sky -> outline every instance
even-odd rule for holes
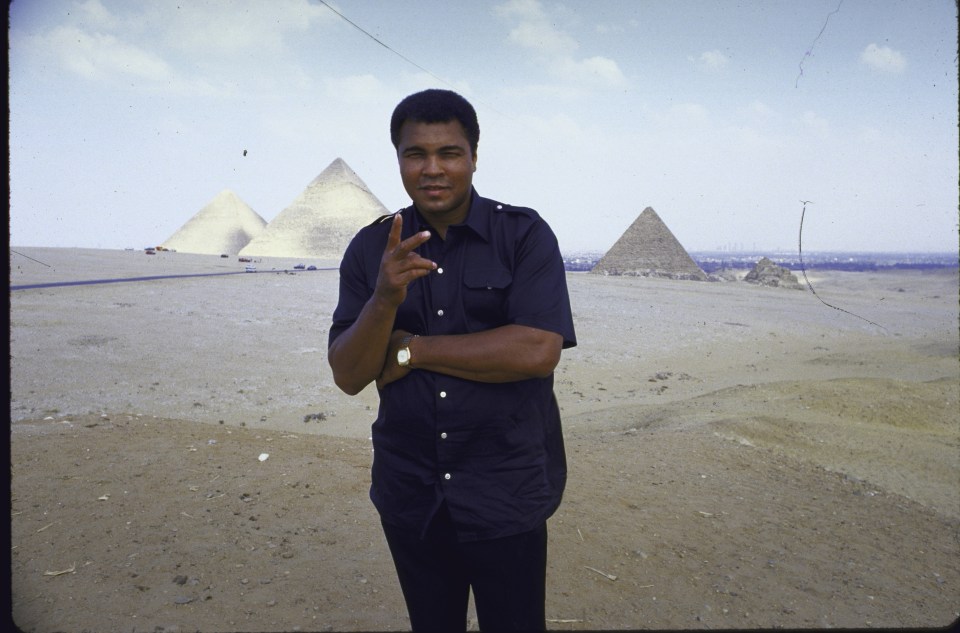
[[[390,211],[408,206],[389,136],[389,118],[396,103],[410,93],[433,87],[455,89],[474,104],[481,126],[475,187],[482,196],[536,209],[552,226],[564,253],[605,252],[647,206],[653,207],[687,250],[837,251],[956,252],[958,247],[957,5],[951,0],[475,0],[219,0],[13,0],[9,10],[10,245],[123,249],[161,244],[224,189],[230,189],[269,222],[336,158],[343,158]]]

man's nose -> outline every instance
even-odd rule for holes
[[[427,155],[425,162],[423,172],[428,175],[438,175],[442,174],[442,170],[439,158],[435,155]]]

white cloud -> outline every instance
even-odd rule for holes
[[[545,18],[545,14],[539,0],[508,0],[508,1],[494,8],[495,13],[500,16],[506,18],[518,18],[522,20],[539,20]]]
[[[860,61],[875,69],[886,72],[895,73],[901,73],[906,67],[906,61],[904,57],[900,52],[888,47],[881,47],[874,43],[870,43],[860,55]]]
[[[64,66],[73,72],[89,79],[107,79],[118,75],[158,82],[168,81],[172,76],[172,69],[161,57],[149,51],[123,41],[109,34],[90,34],[72,27],[57,27],[45,36],[32,38],[32,44],[39,47],[46,47],[58,57]]]
[[[577,42],[571,37],[559,31],[548,23],[540,21],[526,21],[512,29],[509,36],[511,41],[525,48],[537,50],[548,55],[571,55],[578,47]]]
[[[580,47],[575,37],[557,27],[538,0],[511,0],[494,8],[494,13],[500,17],[515,22],[509,33],[510,41],[522,47],[537,52],[538,60],[553,77],[569,81],[611,87],[624,86],[627,81],[615,60],[602,56],[580,57],[576,54]]]
[[[194,78],[181,76],[172,65],[157,53],[107,33],[90,33],[72,26],[60,26],[42,34],[33,35],[11,34],[11,46],[17,47],[22,58],[28,58],[40,64],[48,63],[85,80],[155,91],[200,95],[212,95],[231,91],[224,83],[215,86],[202,77]]]
[[[595,32],[601,35],[605,35],[625,33],[628,29],[634,29],[639,26],[639,22],[635,19],[631,19],[621,23],[605,23],[597,24],[594,28]]]
[[[857,138],[862,142],[869,144],[873,144],[878,143],[884,140],[884,134],[878,129],[871,126],[865,126],[860,128],[857,134]]]
[[[759,120],[768,120],[773,117],[775,113],[768,105],[763,102],[758,100],[753,100],[747,107],[748,114]]]
[[[323,5],[309,3],[305,0],[274,0],[267,2],[256,0],[235,0],[229,4],[229,11],[221,3],[161,3],[158,7],[158,24],[163,24],[162,35],[166,46],[197,55],[212,55],[230,57],[240,54],[273,54],[286,50],[285,41],[289,34],[306,32],[316,23],[331,22],[338,18]]]
[[[689,124],[705,124],[709,122],[710,118],[709,110],[701,104],[693,103],[681,103],[669,107],[669,116],[675,120]]]
[[[103,5],[99,0],[88,0],[79,5],[80,13],[89,23],[90,26],[95,26],[99,28],[113,29],[119,26],[120,22],[118,18],[107,9]]]
[[[52,62],[49,68],[61,68],[87,80],[111,83],[137,89],[197,95],[228,95],[259,90],[272,93],[271,82],[304,87],[309,83],[292,53],[291,38],[306,33],[319,22],[333,23],[337,17],[323,6],[303,0],[274,0],[268,3],[257,0],[234,0],[229,5],[229,10],[220,2],[178,2],[174,0],[155,0],[149,3],[123,3],[106,8],[101,0],[84,0],[47,30],[30,34],[11,30],[10,44],[22,47],[22,58],[37,62]],[[269,72],[254,72],[251,67],[268,68]],[[244,72],[236,72],[242,65]]]
[[[669,145],[675,150],[679,148],[687,148],[692,145],[703,145],[715,137],[719,127],[710,110],[702,104],[689,102],[673,103],[662,110],[654,110],[649,113],[649,121],[645,126],[651,139],[658,139],[650,142],[659,143],[664,148]]]
[[[714,72],[719,71],[726,67],[730,60],[719,50],[705,51],[697,58],[689,58],[694,62],[703,70]]]
[[[517,123],[521,124],[517,133],[527,134],[533,139],[539,139],[535,142],[542,143],[546,142],[555,143],[566,148],[574,147],[581,148],[598,146],[600,137],[598,130],[593,126],[585,127],[574,118],[566,114],[556,114],[549,117],[541,117],[530,115],[520,117]]]
[[[325,80],[326,87],[328,96],[347,103],[362,104],[368,103],[386,90],[382,82],[372,74],[364,74],[341,77],[331,77]]]
[[[591,83],[606,86],[621,86],[626,84],[626,80],[615,61],[605,57],[596,56],[576,61],[570,57],[555,60],[552,70],[555,75],[584,83]]]
[[[598,24],[595,28],[596,32],[601,35],[606,35],[623,33],[625,30],[622,25],[610,24]]]
[[[821,137],[825,137],[829,135],[830,127],[828,120],[820,116],[814,112],[808,110],[803,113],[801,117],[801,123],[805,128]]]

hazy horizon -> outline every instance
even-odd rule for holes
[[[960,257],[960,250],[927,251],[907,250],[869,251],[847,250],[803,250],[803,256],[860,255],[893,256],[916,255],[925,256]],[[798,249],[771,249],[752,248],[740,250],[696,249],[685,249],[690,255],[709,255],[718,254],[741,255],[765,254],[786,255],[799,255]],[[13,254],[18,249],[45,249],[127,251],[139,252],[158,246],[117,247],[61,246],[35,245],[18,245],[10,244],[9,249]],[[580,255],[603,255],[608,249],[560,249],[565,258]],[[292,256],[250,256],[256,259],[281,259],[328,260],[331,258],[323,258]],[[222,255],[181,252],[164,249],[168,252],[176,254],[194,255],[221,259]],[[230,255],[235,260],[238,255]]]
[[[389,3],[306,0],[129,3],[121,0],[14,0],[9,9],[10,243],[89,248],[140,248],[165,241],[224,189],[232,190],[269,223],[336,157],[345,160],[389,210],[407,206],[387,128],[393,107],[403,96],[428,87],[454,88],[476,105],[481,129],[475,185],[483,196],[536,209],[551,223],[565,252],[608,249],[647,206],[652,206],[686,249],[699,252],[738,244],[770,251],[791,249],[805,208],[804,247],[813,251],[950,252],[958,246],[957,8],[953,1],[825,0],[730,3],[710,0],[600,0],[564,3],[536,0],[454,3],[437,0],[399,0]]]

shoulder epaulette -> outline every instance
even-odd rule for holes
[[[534,216],[538,214],[533,209],[526,207],[521,207],[495,201],[491,201],[493,210],[503,212],[524,214],[522,215]]]
[[[397,210],[397,212],[380,216],[369,225],[367,226],[373,226],[378,225],[384,222],[389,219],[391,219],[397,214],[401,212]]]

